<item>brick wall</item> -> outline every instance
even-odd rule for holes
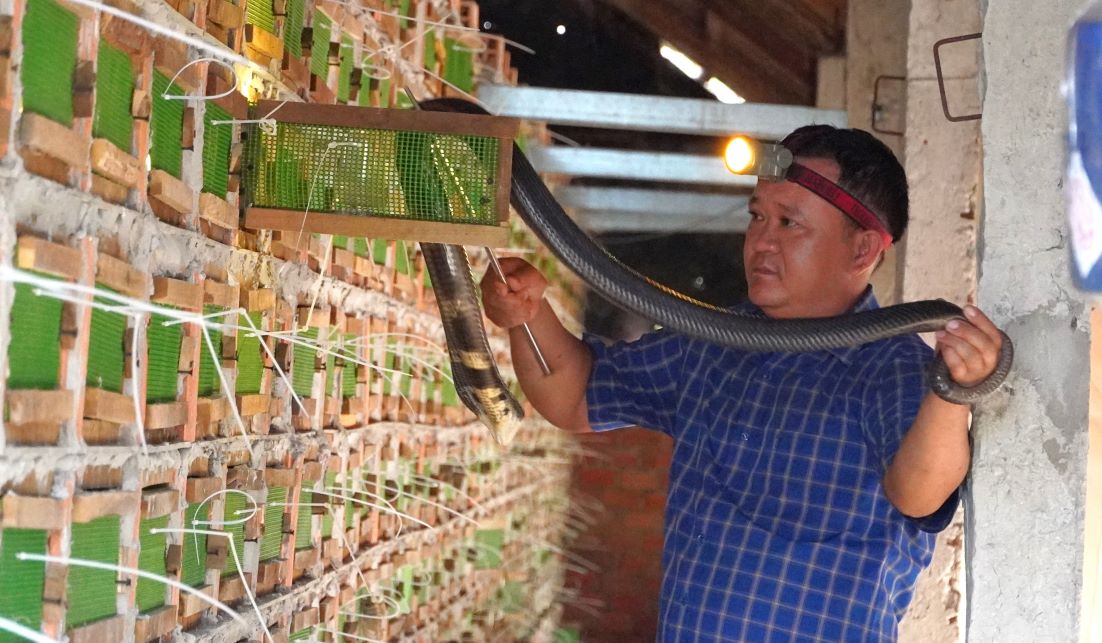
[[[591,510],[596,521],[575,546],[574,553],[600,566],[600,572],[588,574],[573,572],[568,575],[566,586],[580,590],[572,605],[568,602],[563,621],[578,625],[584,641],[618,642],[653,641],[657,624],[663,538],[663,518],[672,441],[662,434],[644,429],[627,429],[581,437],[581,443],[590,453],[575,468],[571,492],[583,511]],[[604,510],[597,509],[590,499],[599,502]]]

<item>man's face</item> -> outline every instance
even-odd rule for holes
[[[830,316],[842,313],[853,304],[855,283],[853,261],[856,250],[857,231],[842,212],[805,188],[788,181],[759,181],[750,203],[751,220],[746,235],[743,256],[750,300],[772,318],[796,318]],[[833,181],[839,180],[840,169],[834,161],[823,159],[798,159],[803,165]]]

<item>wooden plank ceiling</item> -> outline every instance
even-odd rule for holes
[[[847,0],[600,0],[624,13],[663,40],[667,41],[703,66],[706,74],[718,77],[750,102],[814,105],[818,56],[843,51]]]

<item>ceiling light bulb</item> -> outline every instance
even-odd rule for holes
[[[559,24],[556,28],[556,33],[559,35],[564,35],[566,31],[566,26],[562,24]]]

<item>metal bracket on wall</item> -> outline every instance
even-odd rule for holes
[[[881,101],[881,81],[893,81],[905,83],[907,77],[903,76],[879,75],[874,82],[874,91],[871,108],[871,129],[875,132],[886,135],[903,136],[902,126],[897,130],[879,127],[883,119],[883,115],[899,111],[898,108],[893,110],[893,101]],[[894,102],[896,106],[902,102],[905,109],[905,99],[901,101],[897,98]],[[904,83],[904,93],[906,87]]]
[[[951,122],[961,122],[981,119],[983,112],[958,116],[953,115],[949,109],[940,54],[940,50],[943,46],[970,40],[981,39],[982,32],[942,39],[933,44],[933,53],[938,84],[943,112],[947,120]]]

